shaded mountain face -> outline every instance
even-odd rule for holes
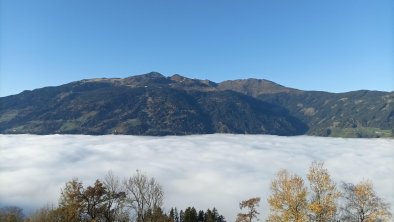
[[[193,80],[177,75],[167,78],[157,73],[151,73],[123,79],[93,79],[79,81],[56,87],[49,87],[30,91],[26,91],[16,95],[0,98],[0,133],[18,133],[51,134],[55,133],[70,134],[91,134],[95,135],[108,134],[157,135],[174,135],[220,133],[242,133],[259,134],[298,135],[306,132],[307,126],[299,120],[288,113],[286,109],[233,91],[222,91],[216,90],[217,84],[209,81],[201,80]]]
[[[287,108],[291,114],[308,124],[309,128],[307,133],[312,135],[329,136],[360,137],[379,137],[394,136],[394,92],[389,93],[385,92],[371,91],[364,90],[351,92],[334,94],[322,92],[306,92],[299,94],[284,93],[259,95],[259,99]]]
[[[192,79],[178,75],[167,77],[154,72],[127,78],[104,78],[83,80],[55,87],[48,87],[31,91],[25,91],[19,94],[0,98],[0,133],[65,134],[90,134],[94,135],[111,134],[154,135],[175,135],[221,133],[234,133],[288,135],[301,135],[306,133],[314,135],[339,136],[350,129],[350,136],[383,136],[390,133],[394,125],[394,93],[361,91],[339,94],[320,92],[309,92],[288,88],[266,80],[253,79],[226,81],[218,84],[207,80]],[[363,129],[362,134],[354,129]],[[371,134],[370,130],[379,132]]]
[[[304,91],[285,87],[266,80],[249,79],[245,80],[240,80],[226,81],[219,84],[218,89],[224,89],[231,90],[252,96],[258,99],[287,109],[290,114],[309,126],[306,133],[310,135],[327,136],[356,137],[394,137],[394,92],[384,92],[363,90],[343,93],[333,93],[313,91]]]

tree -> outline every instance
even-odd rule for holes
[[[5,222],[22,222],[24,218],[23,210],[19,207],[13,206],[8,206],[0,208],[0,221]]]
[[[280,170],[277,175],[277,178],[272,181],[271,186],[272,195],[268,198],[268,202],[270,207],[270,212],[269,216],[268,221],[276,222],[280,222],[284,221],[289,222],[297,222],[306,221],[307,217],[307,202],[306,198],[307,194],[307,189],[302,178],[294,174],[294,176],[285,170]]]
[[[128,217],[127,213],[124,209],[125,202],[126,198],[126,194],[124,190],[121,186],[121,184],[118,177],[114,176],[114,174],[110,170],[107,175],[105,177],[103,182],[105,187],[107,191],[105,197],[104,197],[106,202],[104,212],[104,217],[105,217],[107,221],[128,221]]]
[[[185,210],[184,215],[184,222],[198,222],[198,217],[196,209],[193,207],[189,207]]]
[[[170,222],[171,220],[171,218],[164,213],[160,207],[158,207],[153,210],[149,209],[146,211],[144,219],[148,222]]]
[[[169,215],[170,219],[171,222],[175,222],[175,212],[174,208],[171,208]]]
[[[141,173],[137,170],[137,174],[124,181],[127,196],[126,201],[130,207],[134,212],[137,222],[146,222],[145,214],[149,210],[153,212],[156,208],[162,207],[163,202],[164,198],[164,194],[163,190],[161,186],[154,178],[150,178],[146,175]]]
[[[217,218],[216,222],[226,222],[225,217],[222,215],[221,215]]]
[[[245,208],[247,208],[247,213],[239,213],[237,217],[236,222],[251,222],[253,218],[257,218],[257,216],[259,213],[256,208],[259,206],[260,198],[261,197],[254,197],[256,198],[252,198],[240,202],[239,206],[241,210]]]
[[[179,217],[179,222],[184,222],[185,214],[183,210],[180,210]]]
[[[340,196],[340,192],[336,188],[336,184],[332,181],[327,169],[323,168],[324,164],[323,162],[313,162],[309,169],[307,176],[310,186],[310,199],[309,203],[310,219],[317,222],[324,222],[335,221],[335,218],[337,210],[337,200]]]
[[[177,208],[175,207],[176,208],[171,208],[169,215],[171,222],[179,222],[179,217]]]
[[[180,220],[179,221],[179,216],[177,208],[175,206],[174,213],[174,222],[179,222]]]
[[[82,221],[83,216],[82,216],[84,205],[81,195],[83,191],[83,187],[82,182],[81,182],[76,178],[75,178],[68,182],[67,182],[65,187],[61,192],[61,194],[59,202],[59,207],[57,211],[57,213],[59,216],[59,220],[64,221],[68,221],[72,222],[77,221]]]
[[[52,222],[61,221],[57,213],[57,209],[47,206],[40,209],[39,209],[30,215],[29,216],[25,221],[26,222]],[[0,221],[2,221],[1,219]]]
[[[341,219],[344,221],[360,222],[379,221],[389,221],[392,216],[389,210],[389,204],[376,195],[371,182],[367,180],[365,180],[355,185],[348,183],[343,183],[343,191],[344,205],[341,210]]]
[[[129,219],[123,214],[119,214],[121,205],[126,197],[125,192],[120,191],[115,178],[110,173],[105,180],[106,185],[99,180],[96,180],[93,186],[89,186],[85,189],[82,183],[78,179],[74,179],[66,183],[64,190],[62,190],[58,208],[53,212],[59,221],[106,221],[110,222],[117,221],[126,221]]]
[[[94,186],[89,186],[83,191],[81,195],[84,205],[84,210],[91,220],[95,221],[100,218],[104,218],[104,212],[106,209],[106,201],[105,196],[107,192],[107,191],[102,182],[98,180],[96,180]]]
[[[212,210],[213,218],[215,222],[217,222],[220,216],[217,209],[214,207]]]
[[[215,217],[213,212],[209,209],[207,209],[206,213],[205,211],[204,220],[205,218],[204,222],[215,222]]]
[[[200,210],[198,213],[198,222],[204,222],[205,220],[205,218],[204,211]]]

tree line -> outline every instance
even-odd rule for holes
[[[225,222],[224,216],[220,215],[216,208],[198,211],[192,206],[178,212],[178,208],[173,208],[167,213],[163,211],[164,194],[162,186],[155,179],[137,170],[136,174],[122,181],[110,171],[101,182],[98,178],[91,186],[84,187],[83,183],[76,178],[71,180],[66,183],[60,194],[59,202],[57,207],[45,207],[38,210],[34,213],[25,218],[20,207],[5,207],[0,209],[0,222],[105,222],[127,222],[131,221],[140,222]]]
[[[58,206],[44,207],[27,217],[23,216],[22,209],[18,207],[4,207],[0,209],[0,222],[11,222],[136,222],[226,222],[225,217],[219,213],[217,209],[197,210],[192,206],[180,211],[176,208],[171,208],[168,212],[163,211],[164,195],[163,189],[156,179],[138,171],[134,175],[121,181],[110,171],[101,182],[98,178],[94,184],[86,187],[77,179],[73,179],[67,182],[61,191]],[[343,182],[338,188],[322,162],[313,162],[306,176],[309,186],[305,182],[303,178],[286,170],[280,170],[272,181],[270,187],[271,193],[267,200],[270,210],[265,219],[268,222],[305,222],[309,221],[318,222],[382,222],[389,221],[392,217],[390,210],[390,205],[376,194],[371,181],[365,179],[357,184]],[[259,196],[239,202],[241,212],[237,214],[236,222],[249,222],[260,219],[258,209],[261,200]]]

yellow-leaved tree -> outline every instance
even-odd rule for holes
[[[373,188],[372,182],[365,180],[355,185],[348,183],[343,183],[343,191],[344,205],[342,209],[341,216],[341,221],[362,222],[372,222],[379,221],[383,222],[390,221],[391,215],[389,208],[389,204],[379,197],[376,194]]]
[[[335,218],[337,210],[337,201],[340,196],[340,193],[337,189],[335,184],[332,180],[328,171],[324,166],[324,162],[313,162],[309,169],[309,173],[307,174],[307,178],[309,182],[310,186],[310,197],[308,205],[309,211],[309,216],[312,221],[320,222],[324,222],[335,221]]]
[[[268,201],[270,208],[270,213],[268,219],[269,222],[302,222],[307,220],[307,189],[302,178],[295,174],[291,174],[286,170],[282,170],[277,173],[277,177],[272,181],[271,186],[272,195],[268,197]]]

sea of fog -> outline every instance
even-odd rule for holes
[[[184,209],[188,206],[193,206],[198,210],[216,207],[229,221],[233,221],[239,211],[238,204],[241,200],[257,196],[262,198],[260,219],[265,220],[268,210],[267,201],[270,191],[270,182],[278,171],[285,168],[305,178],[311,162],[315,160],[324,161],[326,167],[335,181],[339,183],[343,181],[356,183],[364,179],[371,179],[378,194],[390,202],[393,210],[394,198],[394,139],[352,139],[311,137],[307,136],[285,137],[262,135],[241,135],[216,134],[210,135],[152,137],[130,136],[118,136],[50,135],[46,136],[28,135],[0,135],[0,206],[15,205],[32,210],[51,204],[57,204],[60,192],[66,181],[76,177],[83,181],[85,185],[91,185],[95,179],[104,177],[110,169],[121,178],[132,176],[137,169],[156,178],[165,190],[165,209],[175,206],[179,209]]]

